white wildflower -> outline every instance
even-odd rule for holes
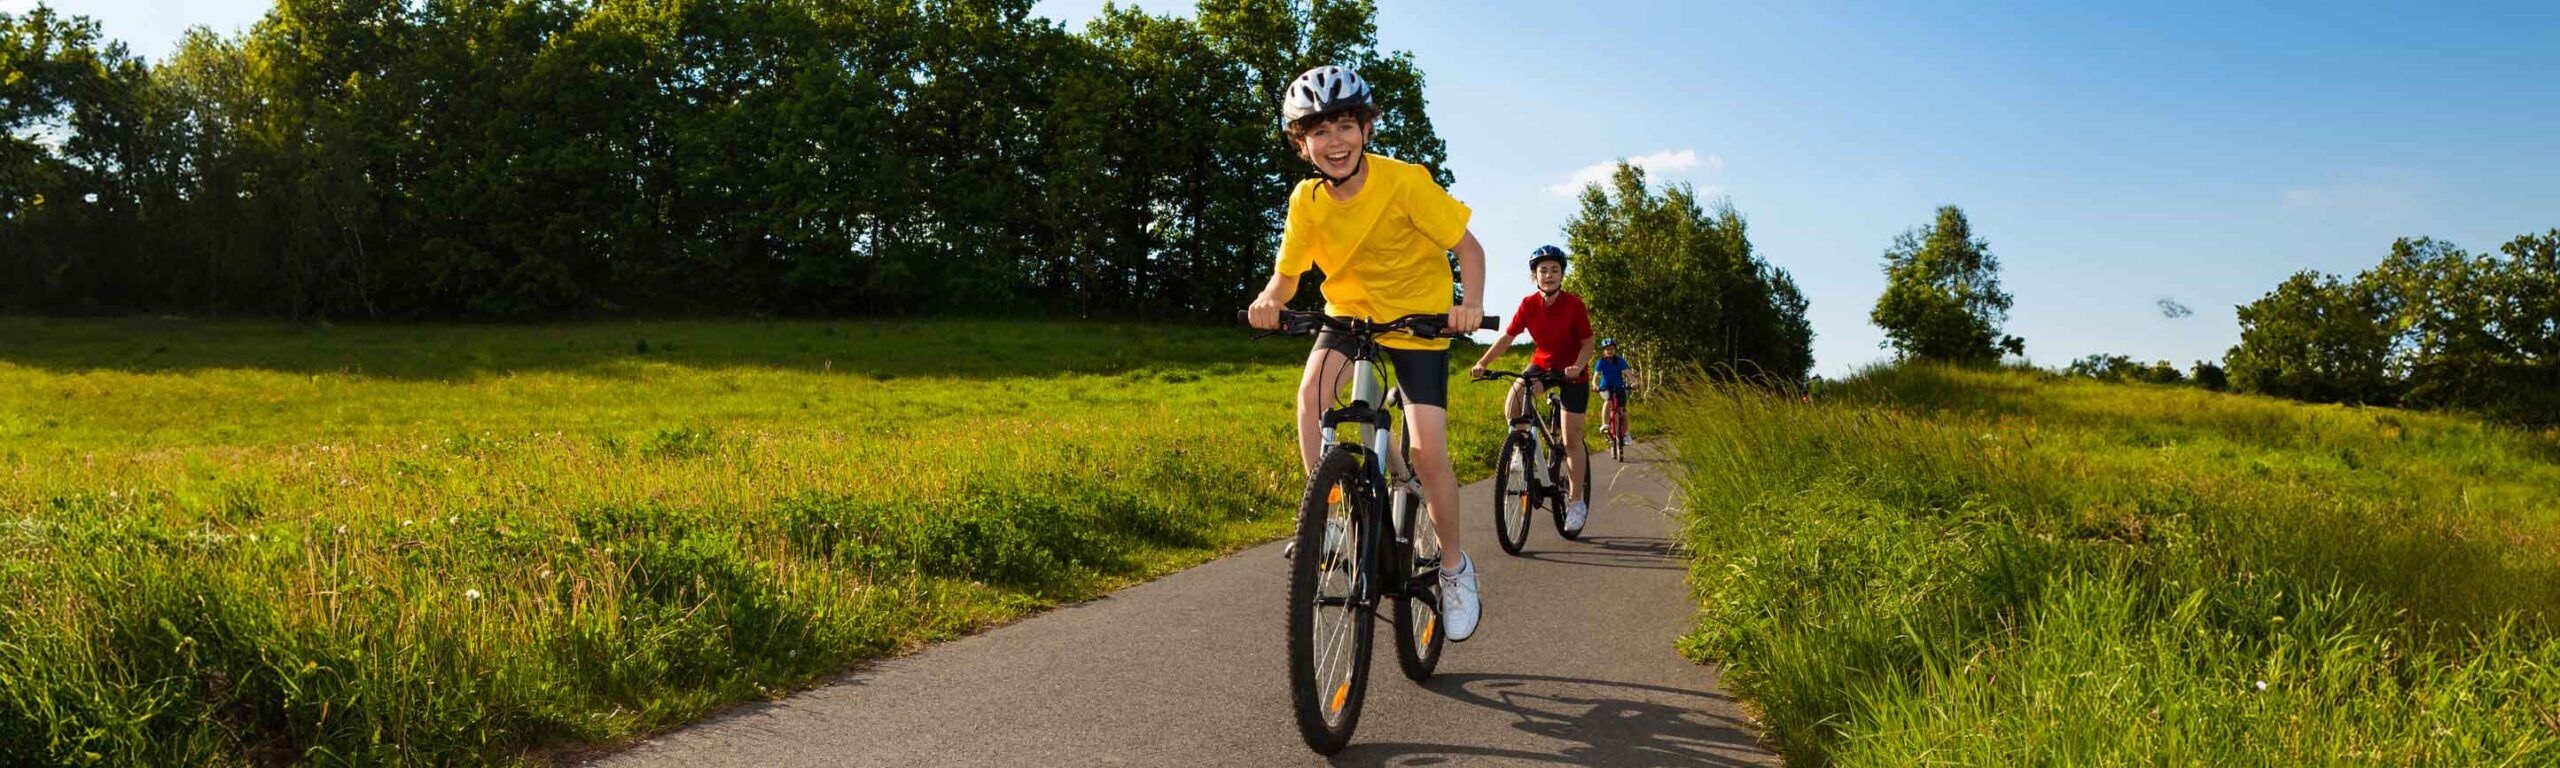
[[[2254,686],[2257,691],[2263,691],[2267,689],[2267,684],[2264,680],[2255,681]]]
[[[468,600],[476,601],[481,599],[482,593],[475,588],[465,590],[464,595]]]

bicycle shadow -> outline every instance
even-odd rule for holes
[[[1564,544],[1562,549],[1524,551],[1519,557],[1543,562],[1596,567],[1678,571],[1686,569],[1684,554],[1675,542],[1665,538],[1632,536],[1586,536],[1579,541]]]
[[[1527,735],[1569,743],[1553,750],[1422,743],[1356,743],[1330,760],[1336,766],[1394,766],[1461,765],[1493,760],[1590,766],[1653,765],[1739,766],[1761,764],[1752,724],[1706,711],[1709,704],[1727,701],[1716,694],[1664,686],[1553,676],[1479,673],[1436,676],[1421,687],[1464,703],[1509,713],[1516,718],[1513,727]]]

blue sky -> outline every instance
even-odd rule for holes
[[[1384,0],[1378,21],[1384,46],[1413,52],[1428,78],[1429,109],[1493,263],[1489,305],[1501,313],[1530,289],[1521,262],[1534,246],[1554,240],[1574,204],[1558,186],[1615,157],[1649,158],[1660,178],[1730,197],[1748,219],[1761,255],[1796,275],[1811,301],[1819,372],[1839,374],[1885,355],[1866,316],[1882,286],[1880,255],[1899,231],[1928,221],[1936,205],[1960,204],[2003,262],[2005,284],[2017,299],[2009,327],[2048,366],[2097,351],[2186,363],[2219,357],[2238,337],[2234,310],[2300,268],[2349,273],[2377,263],[2394,237],[2425,234],[2483,251],[2525,232],[2560,227],[2560,56],[2560,3],[2449,8],[2326,3],[2267,8],[2183,2],[2120,8],[2045,3],[1840,5],[1828,3],[1459,2]],[[84,0],[59,6],[100,19],[109,33],[156,58],[192,23],[231,30],[251,23],[268,4],[250,0]],[[1043,0],[1040,12],[1080,29],[1100,0]],[[2162,297],[2193,307],[2191,318],[2162,317]],[[1188,14],[1192,3],[1148,0],[1148,11]],[[0,10],[23,11],[31,0],[0,0]]]

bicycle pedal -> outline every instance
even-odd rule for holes
[[[1283,553],[1284,560],[1293,560],[1298,546],[1297,542],[1293,540],[1286,544]]]

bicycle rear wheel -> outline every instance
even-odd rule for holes
[[[1495,519],[1497,535],[1502,549],[1507,553],[1517,555],[1523,550],[1536,497],[1529,474],[1541,470],[1531,465],[1534,460],[1533,439],[1525,432],[1517,430],[1511,432],[1498,455],[1495,483]]]
[[[1408,498],[1405,512],[1414,523],[1413,544],[1402,575],[1408,579],[1395,604],[1393,615],[1399,665],[1408,678],[1417,682],[1425,680],[1435,671],[1446,642],[1440,623],[1439,568],[1441,554],[1435,528],[1430,522],[1419,498]]]
[[[1305,743],[1317,753],[1331,755],[1346,746],[1356,728],[1365,694],[1375,615],[1359,601],[1357,572],[1362,559],[1361,512],[1370,502],[1358,454],[1340,448],[1331,452],[1310,481],[1302,502],[1288,588],[1287,649],[1293,712]]]

